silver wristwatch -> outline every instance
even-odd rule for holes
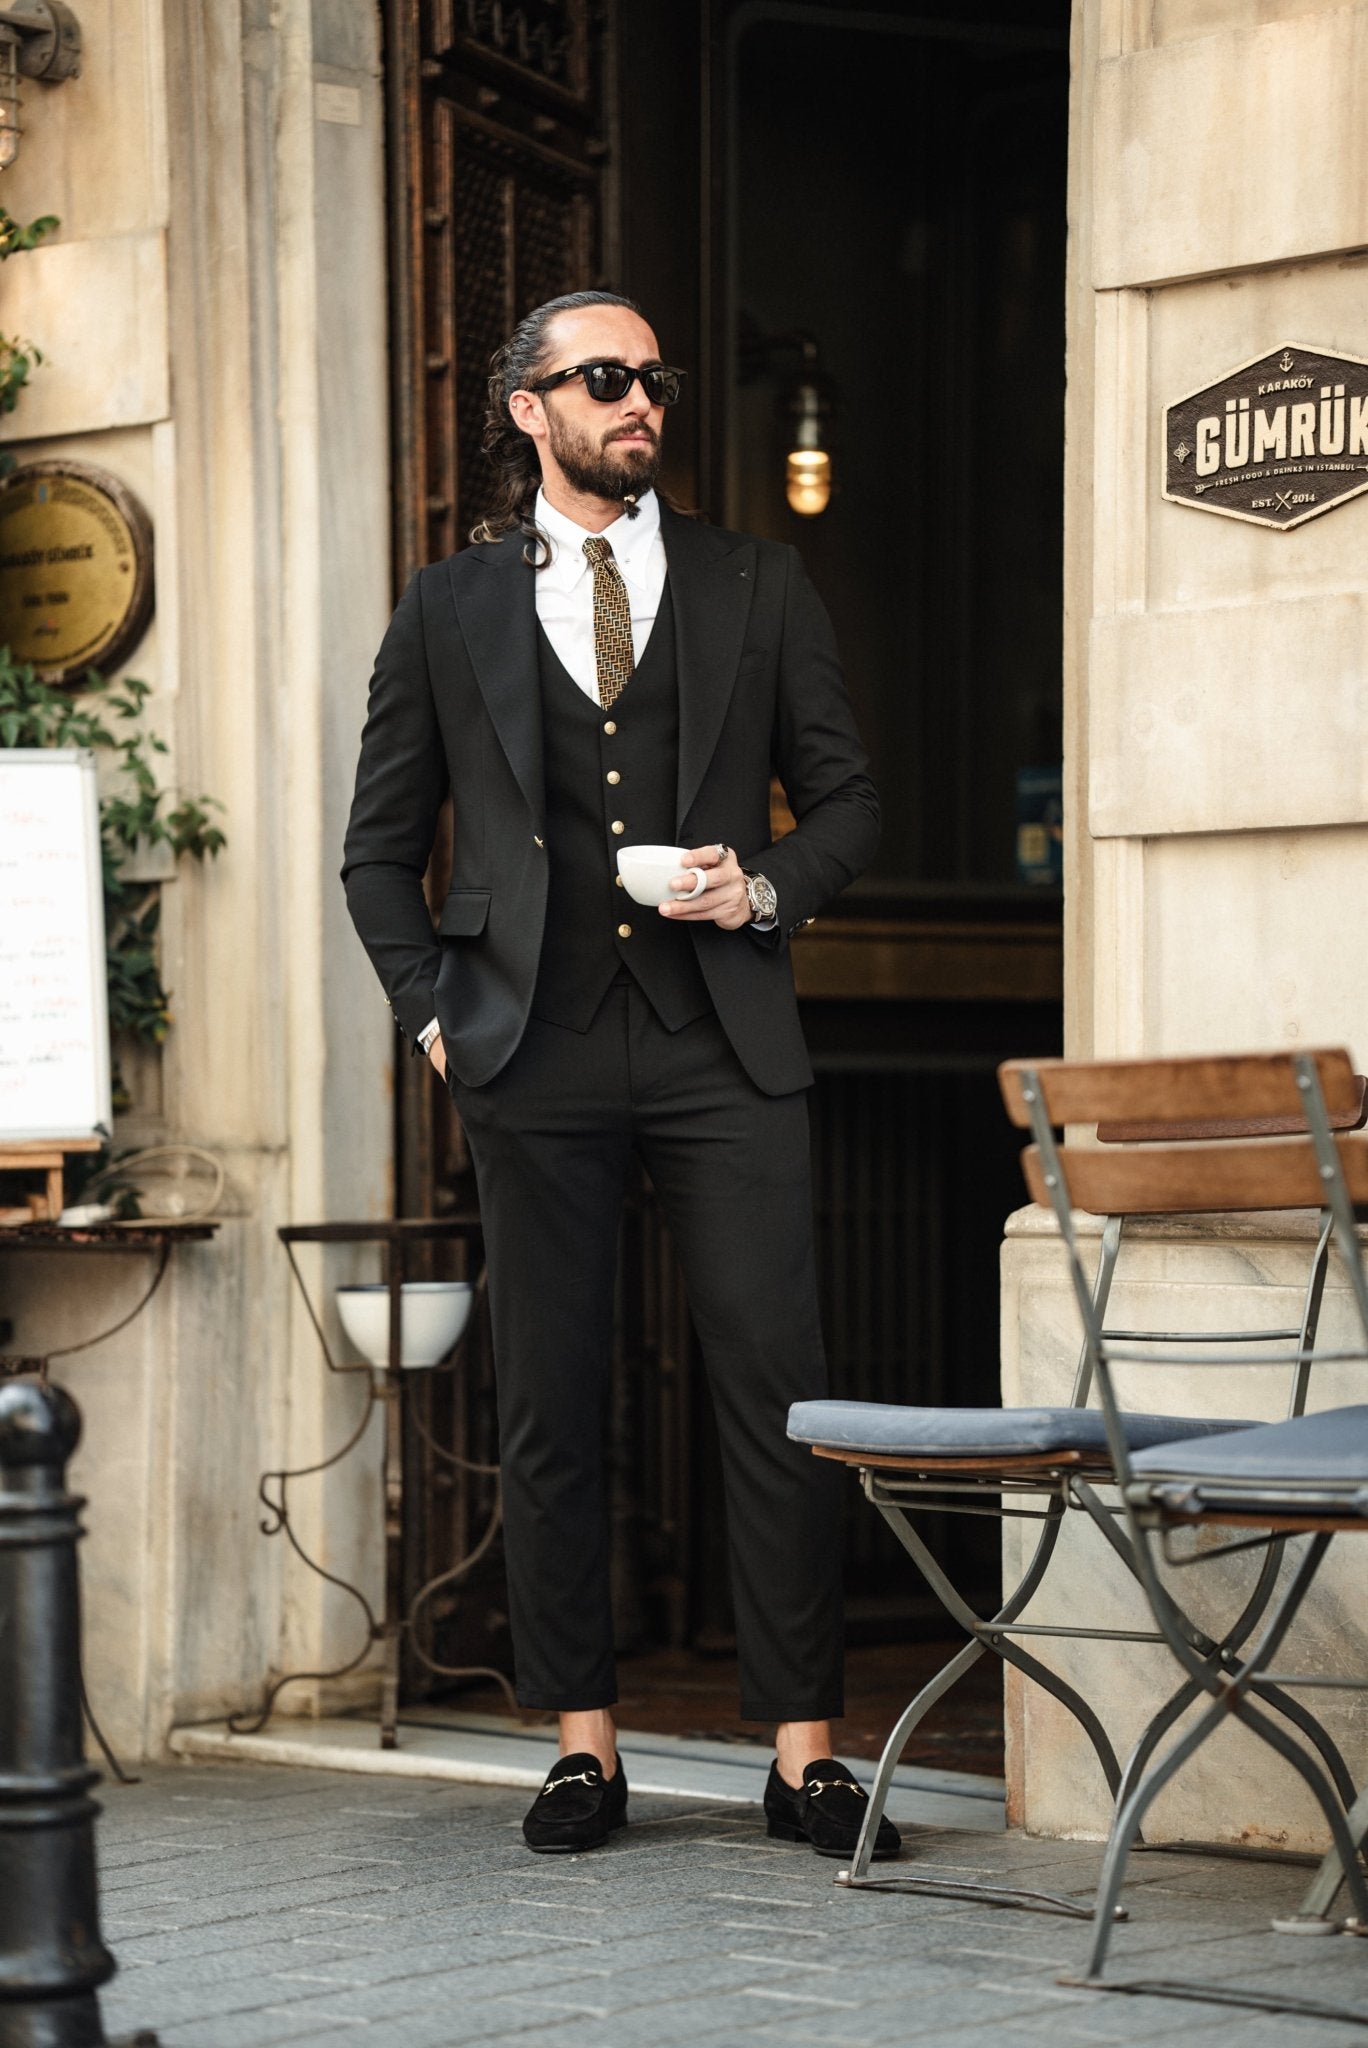
[[[766,923],[774,920],[777,914],[777,893],[772,883],[764,875],[743,870],[752,921]]]
[[[434,1019],[418,1034],[417,1043],[422,1052],[426,1055],[430,1053],[433,1044],[439,1034],[440,1028],[438,1021]]]

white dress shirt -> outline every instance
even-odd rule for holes
[[[597,704],[598,685],[594,635],[593,572],[583,550],[585,541],[595,536],[555,509],[539,489],[533,518],[550,543],[550,558],[535,574],[536,615],[559,659],[581,690]],[[659,502],[653,490],[641,497],[636,519],[623,514],[601,533],[609,543],[629,597],[635,663],[639,665],[656,618],[666,581],[667,565],[661,532]]]

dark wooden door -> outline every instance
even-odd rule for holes
[[[611,265],[614,250],[608,184],[612,152],[607,90],[612,31],[606,8],[586,0],[551,0],[515,8],[476,0],[388,0],[392,295],[394,311],[396,583],[401,586],[415,567],[459,547],[482,510],[481,436],[489,358],[524,313],[552,296],[595,283]]]
[[[797,527],[777,496],[780,468],[751,454],[749,499],[729,503],[727,421],[741,384],[734,321],[755,281],[742,258],[767,227],[737,188],[737,38],[807,15],[832,38],[822,89],[857,126],[875,28],[913,40],[913,18],[794,4],[754,12],[735,0],[624,0],[619,16],[588,0],[500,8],[481,0],[387,0],[393,343],[394,583],[458,546],[483,511],[480,449],[489,357],[524,311],[557,292],[600,282],[641,300],[670,355],[693,373],[666,438],[668,480],[683,501],[802,546],[840,626],[889,807],[889,843],[923,811],[920,777],[954,786],[934,750],[913,750],[899,721],[905,698],[949,730],[922,666],[873,644],[866,622],[889,608],[860,583],[861,563],[881,560],[880,530],[885,489],[846,489],[824,530]],[[991,1078],[995,1058],[1058,1043],[1058,910],[1008,883],[965,897],[974,870],[896,867],[795,946],[795,967],[820,1078],[812,1102],[820,1277],[836,1391],[862,1398],[992,1400],[996,1382],[995,1269],[1002,1216],[1019,1201],[1017,1170]],[[620,1272],[612,1424],[615,1590],[620,1640],[725,1647],[730,1631],[719,1468],[677,1264],[645,1187],[626,1215]],[[443,1459],[451,1449],[479,1464],[495,1457],[488,1353],[458,1386],[447,1379],[415,1395],[408,1578],[411,1592],[476,1543],[487,1518],[489,1483]],[[420,1060],[396,1060],[396,1207],[414,1216],[474,1205],[470,1169],[457,1119]],[[442,1662],[498,1660],[506,1654],[501,1559],[494,1545],[470,1580],[437,1589],[424,1612]],[[848,1549],[854,1612],[871,1628],[904,1623],[908,1580],[901,1554],[852,1487]],[[789,267],[767,319],[773,329],[831,323],[836,286],[812,259]],[[931,553],[917,530],[902,536],[908,578],[954,592],[972,552],[959,527]],[[946,44],[992,55],[1000,41],[984,31],[990,0],[921,23],[946,70]],[[807,93],[780,110],[799,132],[794,234],[836,174],[802,142]],[[852,188],[847,239],[873,236],[872,261],[902,264],[908,237],[885,235],[858,191],[859,150],[838,170]],[[839,454],[850,483],[859,433],[858,376],[850,373]],[[888,180],[911,219],[923,185],[911,171]],[[429,878],[434,902],[446,888],[441,844]],[[947,848],[965,836],[962,810],[937,840]],[[873,297],[852,293],[851,318],[872,317]],[[769,507],[753,501],[760,475],[773,485]],[[950,265],[949,297],[974,280]],[[429,1682],[410,1656],[410,1695]],[[621,72],[622,144],[612,115]],[[968,191],[964,166],[944,202]]]
[[[611,9],[599,0],[532,0],[517,6],[482,0],[385,0],[389,198],[394,587],[396,598],[416,568],[458,550],[486,508],[482,439],[490,358],[525,312],[553,296],[602,282],[612,270],[616,247],[611,106],[614,35]],[[406,1454],[410,1469],[406,1578],[410,1597],[480,1543],[493,1501],[492,1480],[452,1462],[451,1455],[482,1465],[495,1457],[493,1392],[486,1345],[461,1381],[443,1375],[414,1390]],[[452,1106],[421,1060],[396,1057],[396,1208],[401,1215],[433,1215],[475,1205],[470,1162]],[[501,1658],[505,1645],[501,1559],[495,1542],[471,1575],[436,1587],[423,1605],[417,1637],[436,1662],[463,1663]],[[429,901],[438,901],[448,882],[449,834],[440,833],[428,876]],[[432,1676],[410,1643],[405,1673],[409,1695],[427,1690]]]

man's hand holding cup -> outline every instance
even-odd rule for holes
[[[619,871],[628,893],[638,902],[657,905],[662,916],[678,920],[715,922],[724,929],[738,929],[750,923],[752,914],[744,877],[733,848],[719,842],[692,849],[673,847],[624,847],[618,854]]]

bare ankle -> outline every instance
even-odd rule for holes
[[[832,1751],[832,1736],[829,1722],[786,1722],[777,1726],[775,1739],[776,1759],[780,1776],[792,1790],[801,1789],[805,1768],[816,1759],[830,1755]]]
[[[562,1712],[559,1717],[559,1752],[561,1756],[588,1753],[596,1757],[606,1781],[617,1774],[616,1732],[613,1717],[607,1709]]]

